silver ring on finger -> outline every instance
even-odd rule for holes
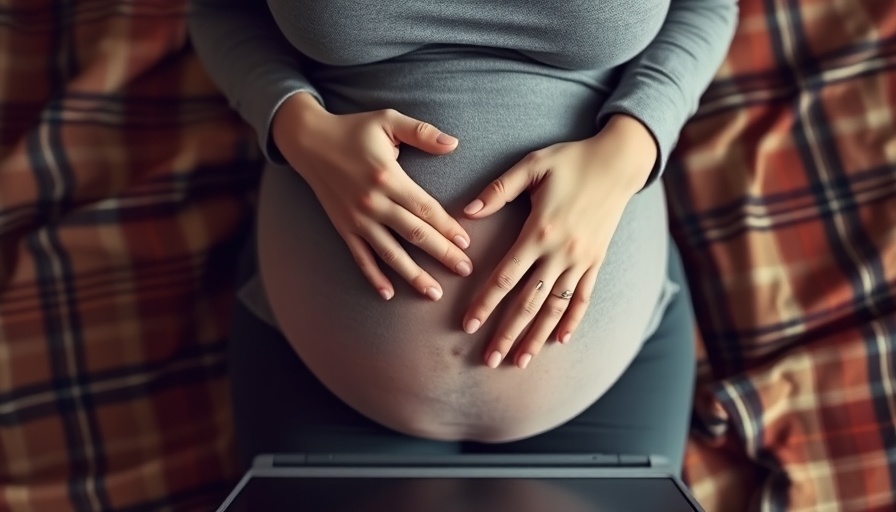
[[[568,301],[572,298],[574,292],[571,290],[565,290],[558,294],[556,293],[551,293],[552,296]]]

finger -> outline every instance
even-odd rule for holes
[[[491,314],[504,297],[515,287],[522,277],[534,263],[536,259],[533,252],[519,250],[518,246],[526,246],[518,240],[511,249],[508,254],[498,265],[487,280],[483,289],[474,300],[463,321],[464,330],[471,334],[476,332],[488,319]]]
[[[570,302],[569,308],[559,323],[556,330],[558,341],[565,344],[571,340],[573,334],[584,317],[593,295],[600,266],[595,264],[587,270],[582,276],[575,290],[575,293]]]
[[[453,151],[457,146],[458,140],[454,137],[444,133],[429,123],[412,118],[393,110],[387,110],[386,114],[387,126],[393,139],[410,145],[428,153],[440,155]]]
[[[428,224],[407,210],[398,205],[394,205],[382,220],[388,226],[409,242],[421,249],[461,276],[468,276],[472,271],[472,262],[468,256],[454,244],[450,242],[432,226]]]
[[[570,269],[561,274],[546,299],[539,313],[527,335],[520,343],[516,355],[516,365],[524,369],[529,363],[541,350],[555,328],[571,308],[571,299],[563,299],[562,292],[576,290],[580,286],[581,272],[576,272]]]
[[[505,358],[528,325],[533,321],[542,309],[549,292],[562,272],[543,268],[539,268],[535,275],[529,278],[519,294],[517,299],[508,311],[504,321],[497,331],[493,340],[488,344],[484,355],[487,365],[494,368]]]
[[[394,290],[392,285],[388,278],[383,274],[378,265],[372,252],[365,241],[357,235],[353,234],[348,234],[344,239],[357,264],[365,276],[378,292],[385,300],[390,300],[394,295]]]
[[[479,196],[464,208],[464,212],[471,217],[480,218],[490,215],[496,212],[509,202],[516,198],[534,182],[539,169],[534,165],[538,161],[533,152],[516,164],[498,178],[491,182]]]
[[[407,175],[404,171],[400,170],[402,176],[406,177],[386,189],[390,198],[411,213],[436,229],[443,237],[462,249],[468,249],[471,238],[464,228],[450,215],[445,211],[441,204],[430,195]]]
[[[386,228],[379,224],[372,223],[366,230],[365,237],[367,241],[380,258],[423,295],[434,301],[439,300],[443,294],[442,289],[438,282],[430,275],[417,265]]]

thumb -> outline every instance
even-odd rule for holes
[[[456,147],[459,141],[454,137],[443,133],[431,124],[415,119],[397,112],[389,118],[392,138],[426,152],[438,155],[452,152]]]
[[[479,218],[490,215],[500,210],[505,205],[516,198],[529,187],[531,180],[530,168],[525,160],[515,165],[501,176],[490,183],[486,189],[474,200],[463,209],[468,216]]]

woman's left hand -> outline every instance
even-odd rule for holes
[[[557,144],[529,154],[485,189],[464,211],[472,219],[480,219],[495,213],[525,190],[530,192],[532,209],[518,239],[490,276],[485,287],[474,300],[464,319],[464,330],[469,333],[476,332],[510,291],[519,285],[521,291],[486,348],[484,356],[487,366],[495,368],[506,358],[514,344],[519,340],[514,363],[524,369],[552,334],[561,343],[568,342],[587,309],[604,256],[627,203],[644,184],[655,163],[657,152],[654,140],[647,128],[634,118],[616,114],[597,135],[588,139]]]

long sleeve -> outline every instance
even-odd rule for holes
[[[227,98],[230,104],[254,129],[265,156],[273,162],[284,163],[283,158],[275,146],[270,133],[271,121],[276,110],[290,95],[302,91],[310,92],[323,104],[322,100],[302,72],[301,55],[282,35],[264,0],[191,0],[191,10],[188,21],[192,42],[211,77]]]
[[[621,113],[637,118],[651,131],[658,147],[657,162],[647,182],[649,184],[659,177],[686,121],[695,113],[699,100],[723,61],[734,33],[738,13],[737,0],[672,0],[665,22],[656,37],[641,54],[627,64],[618,85],[597,116],[597,123],[601,128],[612,114]]]

